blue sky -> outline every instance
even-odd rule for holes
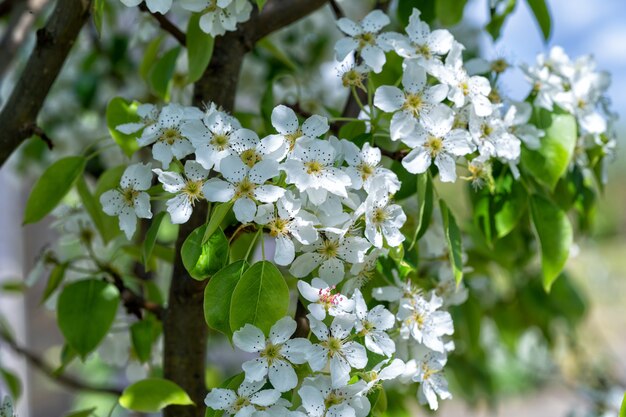
[[[598,68],[609,71],[612,75],[612,84],[609,91],[615,109],[621,116],[620,125],[626,126],[626,0],[546,0],[553,16],[553,34],[547,46],[543,43],[542,38],[525,0],[518,0],[517,8],[504,27],[499,41],[494,45],[486,33],[482,41],[484,55],[488,57],[501,56],[515,63],[525,62],[532,63],[537,53],[548,50],[552,45],[561,45],[572,58],[591,53],[596,59]],[[468,4],[465,16],[473,22],[483,25],[488,19],[487,0],[473,0]],[[515,98],[521,98],[525,91],[520,87],[521,72],[513,71],[503,79],[504,91]]]

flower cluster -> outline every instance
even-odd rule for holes
[[[487,77],[468,70],[462,55],[464,47],[446,30],[430,30],[415,9],[404,34],[381,31],[391,21],[382,11],[373,11],[358,23],[342,17],[336,24],[347,36],[336,44],[337,59],[352,62],[342,73],[343,85],[369,93],[369,105],[358,104],[372,141],[361,146],[331,134],[328,118],[314,114],[302,121],[291,108],[279,104],[271,113],[272,132],[263,137],[211,103],[205,111],[172,103],[160,108],[145,103],[137,109],[141,122],[117,126],[118,131],[135,135],[140,146],[149,146],[159,169],[142,163],[129,166],[118,188],[104,193],[100,199],[106,213],[119,216],[120,226],[130,240],[136,228],[136,218],[151,218],[150,196],[162,187],[172,224],[187,223],[200,200],[232,207],[237,222],[271,235],[275,244],[274,263],[288,268],[307,307],[311,337],[293,338],[297,323],[289,316],[275,323],[268,335],[249,323],[234,333],[233,342],[239,349],[259,356],[242,364],[245,378],[237,389],[215,388],[206,397],[207,406],[233,416],[368,416],[371,406],[367,396],[384,381],[417,382],[419,401],[437,410],[439,399],[451,398],[443,370],[452,349],[453,321],[447,307],[464,302],[468,291],[455,278],[447,260],[449,248],[445,237],[433,230],[444,230],[439,217],[419,242],[419,253],[436,261],[420,263],[420,270],[438,278],[435,288],[427,291],[405,276],[394,275],[395,284],[365,292],[364,287],[377,272],[378,261],[392,250],[403,250],[405,213],[393,198],[402,186],[396,174],[383,164],[383,151],[375,145],[377,136],[390,139],[397,157],[410,174],[424,174],[434,165],[442,182],[455,182],[458,166],[466,166],[475,186],[490,178],[492,160],[509,166],[516,177],[522,146],[538,150],[544,133],[531,123],[531,103],[501,102]],[[582,136],[608,148],[612,115],[608,112],[604,95],[609,80],[586,60],[573,63],[556,49],[536,67],[525,68],[535,87],[532,97],[538,107],[559,107],[577,116]],[[181,0],[182,8],[206,12],[200,23],[215,33],[224,33],[250,14],[249,2],[242,0]],[[386,52],[403,58],[403,75],[396,85],[364,86],[369,72],[380,73],[386,64]],[[281,394],[296,389],[300,399],[297,410]],[[381,273],[387,278],[398,271],[388,269]],[[160,184],[152,189],[153,172]],[[379,301],[370,309],[365,301]],[[367,360],[379,356],[377,365]]]
[[[606,92],[612,80],[607,72],[597,70],[592,56],[584,56],[572,61],[560,47],[553,47],[548,54],[538,54],[536,66],[522,65],[522,69],[532,86],[531,97],[536,107],[543,108],[550,111],[561,109],[575,116],[578,125],[579,135],[577,146],[577,163],[584,167],[590,166],[592,161],[588,151],[599,150],[600,157],[613,157],[616,141],[615,123],[618,116],[610,110],[610,102]],[[602,180],[606,183],[606,163],[602,167],[603,175]],[[603,158],[604,163],[608,158]]]
[[[183,9],[192,12],[201,13],[201,17],[199,23],[201,29],[206,33],[214,36],[224,35],[226,32],[235,30],[238,23],[248,21],[252,10],[252,4],[247,0],[182,0],[178,2]],[[153,13],[166,14],[172,6],[174,0],[145,0],[147,8]],[[133,7],[137,6],[143,2],[143,0],[121,0],[122,3],[128,7]]]

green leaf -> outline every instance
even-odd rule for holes
[[[195,13],[191,15],[187,28],[186,42],[188,59],[188,82],[192,83],[200,79],[211,59],[213,52],[214,42],[214,38],[202,31],[199,25],[201,14]]]
[[[178,56],[181,50],[181,47],[174,47],[168,51],[160,58],[159,58],[151,68],[149,72],[149,83],[154,92],[162,99],[166,101],[169,100],[169,91],[170,83],[173,77]]]
[[[258,6],[259,11],[262,10],[262,9],[267,1],[268,0],[256,0],[257,8]]]
[[[626,392],[622,401],[622,402],[619,414],[619,417],[626,417]]]
[[[274,57],[277,60],[283,64],[289,69],[293,71],[297,71],[299,67],[289,56],[284,53],[282,49],[277,46],[267,37],[266,37],[256,43],[256,47],[264,50]]]
[[[236,286],[232,296],[230,314],[230,327],[233,332],[239,329],[247,323],[251,324],[259,328],[267,334],[274,323],[286,315],[289,305],[289,289],[281,273],[273,263],[266,261],[262,261],[254,264],[244,273]]]
[[[219,204],[214,207],[210,216],[207,227],[202,239],[202,243],[205,243],[218,229],[224,219],[229,212],[233,205],[233,201]]]
[[[140,362],[145,363],[149,361],[151,357],[152,349],[153,344],[154,344],[161,332],[161,327],[159,323],[152,319],[146,319],[133,323],[130,328],[131,339],[133,348]]]
[[[440,200],[440,207],[444,229],[444,233],[447,241],[451,266],[453,270],[455,279],[457,284],[462,280],[463,274],[462,249],[461,234],[455,219],[453,215],[443,200]]]
[[[496,212],[494,216],[496,230],[498,238],[501,238],[507,235],[515,228],[526,211],[528,196],[522,184],[510,177],[506,178],[511,181],[509,193],[503,195],[501,199],[501,206]]]
[[[443,26],[451,26],[455,25],[461,21],[467,0],[437,0],[435,7],[437,17],[440,22]]]
[[[228,241],[220,227],[213,233],[205,243],[201,243],[208,225],[204,225],[191,232],[181,247],[181,255],[183,264],[189,273],[191,277],[197,280],[203,280],[207,279],[225,266],[228,261]]]
[[[86,158],[79,156],[73,156],[60,159],[48,167],[37,181],[33,188],[26,204],[24,219],[23,223],[28,224],[37,222],[43,218],[55,208],[72,187],[77,178],[82,174],[86,164]]]
[[[142,61],[140,65],[139,72],[143,80],[148,84],[150,84],[149,80],[151,68],[155,65],[156,60],[158,56],[159,48],[164,37],[165,36],[161,35],[152,40],[144,50],[143,53],[143,57]]]
[[[79,176],[76,183],[76,188],[83,204],[86,210],[94,224],[98,232],[106,244],[109,239],[107,239],[109,234],[106,230],[105,222],[103,212],[100,203],[95,199],[86,182],[84,176]]]
[[[496,0],[491,8],[491,16],[490,21],[485,28],[495,41],[500,37],[501,30],[506,20],[510,15],[514,11],[517,4],[517,0]]]
[[[166,407],[172,405],[194,405],[194,403],[185,391],[173,382],[165,379],[157,378],[150,378],[136,382],[126,388],[119,399],[119,404],[123,407],[130,410],[141,412],[157,412]]]
[[[156,241],[159,229],[161,225],[162,221],[165,216],[166,212],[160,212],[153,218],[149,228],[146,233],[146,235],[143,244],[143,250],[142,254],[143,262],[146,268],[146,271],[149,271],[149,261],[151,257]]]
[[[434,201],[432,180],[429,173],[427,172],[422,174],[417,175],[417,189],[418,211],[418,215],[416,228],[414,236],[410,246],[409,250],[413,248],[416,243],[424,234],[427,230],[432,216]]]
[[[93,415],[96,409],[96,406],[92,408],[86,409],[73,412],[69,413],[64,417],[89,417]]]
[[[129,134],[125,134],[117,130],[117,126],[128,123],[136,123],[141,122],[141,118],[137,114],[137,103],[128,101],[120,97],[115,97],[108,103],[106,111],[106,121],[109,132],[114,140],[128,157],[132,156],[139,148],[136,138],[139,133]]]
[[[67,263],[60,263],[55,266],[52,270],[43,293],[42,298],[40,302],[41,304],[45,303],[54,292],[60,285],[64,278],[65,272],[68,265]]]
[[[5,383],[6,388],[8,388],[9,392],[13,398],[17,401],[20,397],[22,393],[22,384],[18,376],[13,372],[5,368],[0,367],[0,376]]]
[[[229,265],[222,269],[213,276],[206,286],[204,296],[204,314],[206,322],[208,326],[223,333],[230,338],[233,335],[230,327],[230,312],[232,295],[237,284],[240,280],[245,271],[249,266],[245,260],[240,260]]]
[[[526,0],[533,13],[534,17],[540,28],[544,39],[547,43],[551,35],[551,18],[550,13],[545,0]]]
[[[94,0],[92,7],[92,13],[94,25],[99,37],[102,33],[102,24],[104,12],[104,8],[105,0]]]
[[[107,333],[115,318],[119,302],[119,292],[114,286],[103,281],[94,279],[90,279],[75,282],[66,286],[59,297],[57,305],[57,316],[59,327],[67,342],[83,359],[98,346]]]
[[[560,209],[554,204],[548,200],[538,195],[531,196],[531,210],[532,218],[541,248],[543,278],[544,290],[549,291],[552,284],[560,274],[564,267],[569,255],[569,250],[573,240],[573,230],[570,222],[565,212]]]
[[[535,122],[539,128],[545,130],[545,135],[541,140],[541,147],[537,150],[522,149],[522,164],[536,180],[553,190],[561,177],[565,174],[573,155],[577,139],[577,128],[575,117],[569,114],[563,114],[551,113],[541,108],[535,118]]]

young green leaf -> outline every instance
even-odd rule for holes
[[[545,135],[541,140],[541,147],[537,150],[522,149],[522,164],[530,173],[538,181],[553,190],[556,186],[560,177],[564,175],[573,156],[577,138],[577,126],[574,116],[567,114],[550,113],[542,108],[537,115],[535,121],[538,127],[545,130]]]
[[[427,172],[422,174],[417,175],[417,187],[418,215],[415,233],[409,249],[410,251],[421,237],[422,237],[428,228],[432,215],[434,202],[432,180],[429,173]]]
[[[48,299],[54,292],[59,286],[63,280],[68,263],[60,263],[55,266],[52,270],[49,278],[40,303],[45,303]]]
[[[71,188],[76,180],[82,173],[86,164],[86,158],[79,156],[73,156],[60,159],[47,168],[35,184],[27,201],[24,218],[24,224],[34,223],[40,220],[48,214],[56,207]]]
[[[145,319],[140,321],[133,323],[130,328],[132,347],[140,362],[145,363],[149,361],[151,356],[153,343],[154,344],[161,332],[161,324],[153,319]]]
[[[448,246],[450,262],[457,284],[462,280],[463,274],[462,249],[461,234],[460,230],[453,215],[443,200],[440,200],[440,207],[444,229],[444,232]]]
[[[214,44],[214,38],[202,31],[199,25],[201,14],[195,13],[191,15],[187,28],[186,42],[188,61],[188,82],[192,83],[196,81],[201,77],[208,65],[212,56]]]
[[[528,202],[528,196],[523,186],[520,182],[510,177],[511,183],[509,193],[505,194],[501,200],[501,205],[496,212],[494,217],[496,230],[498,238],[502,238],[511,232],[515,228],[526,211]]]
[[[147,231],[143,244],[143,250],[142,254],[143,262],[147,272],[149,269],[149,261],[152,255],[152,252],[154,248],[161,223],[166,214],[164,211],[159,213],[153,218],[150,226]]]
[[[115,318],[119,301],[119,292],[114,286],[100,280],[89,279],[75,282],[66,286],[60,294],[57,304],[57,316],[59,327],[67,342],[83,359],[96,348],[106,335]]]
[[[193,405],[194,403],[186,392],[175,383],[166,379],[156,378],[150,378],[136,382],[126,388],[119,399],[119,404],[126,409],[141,412],[157,412],[170,405]]]
[[[191,232],[181,247],[181,255],[183,264],[189,273],[191,277],[197,280],[204,280],[208,278],[224,267],[228,260],[228,241],[220,227],[212,234],[206,242],[202,243],[203,238],[208,225],[204,225]]]
[[[86,409],[73,412],[69,413],[64,417],[88,417],[93,416],[96,409],[96,406],[92,408]]]
[[[570,222],[565,212],[560,209],[554,204],[545,198],[538,195],[533,195],[530,200],[532,218],[541,248],[541,252],[544,290],[549,291],[551,286],[562,271],[569,256],[569,250],[573,241],[573,230]]]
[[[622,402],[620,410],[619,417],[626,417],[626,394],[625,392]]]
[[[437,17],[441,24],[445,26],[451,26],[455,25],[461,21],[467,0],[438,0],[435,6]]]
[[[248,323],[258,327],[267,334],[273,324],[286,315],[289,305],[289,289],[281,273],[273,263],[266,261],[262,261],[254,264],[244,273],[235,288],[232,296],[230,312],[230,327],[233,332],[239,329]]]
[[[137,103],[128,101],[120,97],[115,97],[108,103],[106,111],[106,122],[110,135],[122,150],[128,157],[132,156],[139,148],[136,138],[138,134],[125,134],[117,130],[117,126],[128,123],[137,123],[142,120],[137,114]]]
[[[262,10],[262,9],[267,1],[268,0],[256,0],[257,8],[258,6],[259,11]]]
[[[181,47],[174,47],[168,51],[154,63],[149,72],[149,83],[154,92],[163,100],[169,100],[169,94],[170,84],[174,74],[178,56],[181,50]]]
[[[14,372],[0,366],[0,379],[4,381],[4,384],[9,391],[12,397],[17,401],[20,397],[22,393],[22,383],[19,377]]]
[[[206,230],[204,235],[202,239],[202,243],[204,243],[219,229],[220,225],[232,207],[234,202],[227,202],[219,204],[214,207],[210,216]]]
[[[245,260],[240,260],[225,267],[216,273],[211,279],[205,288],[204,299],[204,315],[208,326],[223,333],[230,338],[233,335],[230,327],[230,312],[232,295],[237,284],[246,270],[249,266]]]
[[[105,221],[105,217],[99,202],[92,194],[83,176],[79,176],[76,183],[76,188],[86,210],[94,224],[98,232],[106,244],[109,240],[109,234],[106,230]]]
[[[540,28],[544,39],[547,43],[551,35],[551,18],[550,13],[545,0],[526,0],[533,13],[534,17]]]

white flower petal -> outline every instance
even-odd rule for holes
[[[234,197],[235,191],[234,187],[229,183],[220,179],[216,178],[211,178],[204,184],[202,189],[205,197],[208,201],[215,202],[225,202],[230,201]]]
[[[262,331],[258,328],[250,324],[246,324],[244,327],[234,332],[233,337],[233,343],[240,349],[246,352],[258,352],[264,349],[266,345],[265,337]]]
[[[280,133],[284,135],[294,133],[296,132],[299,126],[299,122],[297,117],[294,111],[290,108],[286,106],[282,105],[277,105],[272,112],[271,119],[272,124],[276,130]]]

